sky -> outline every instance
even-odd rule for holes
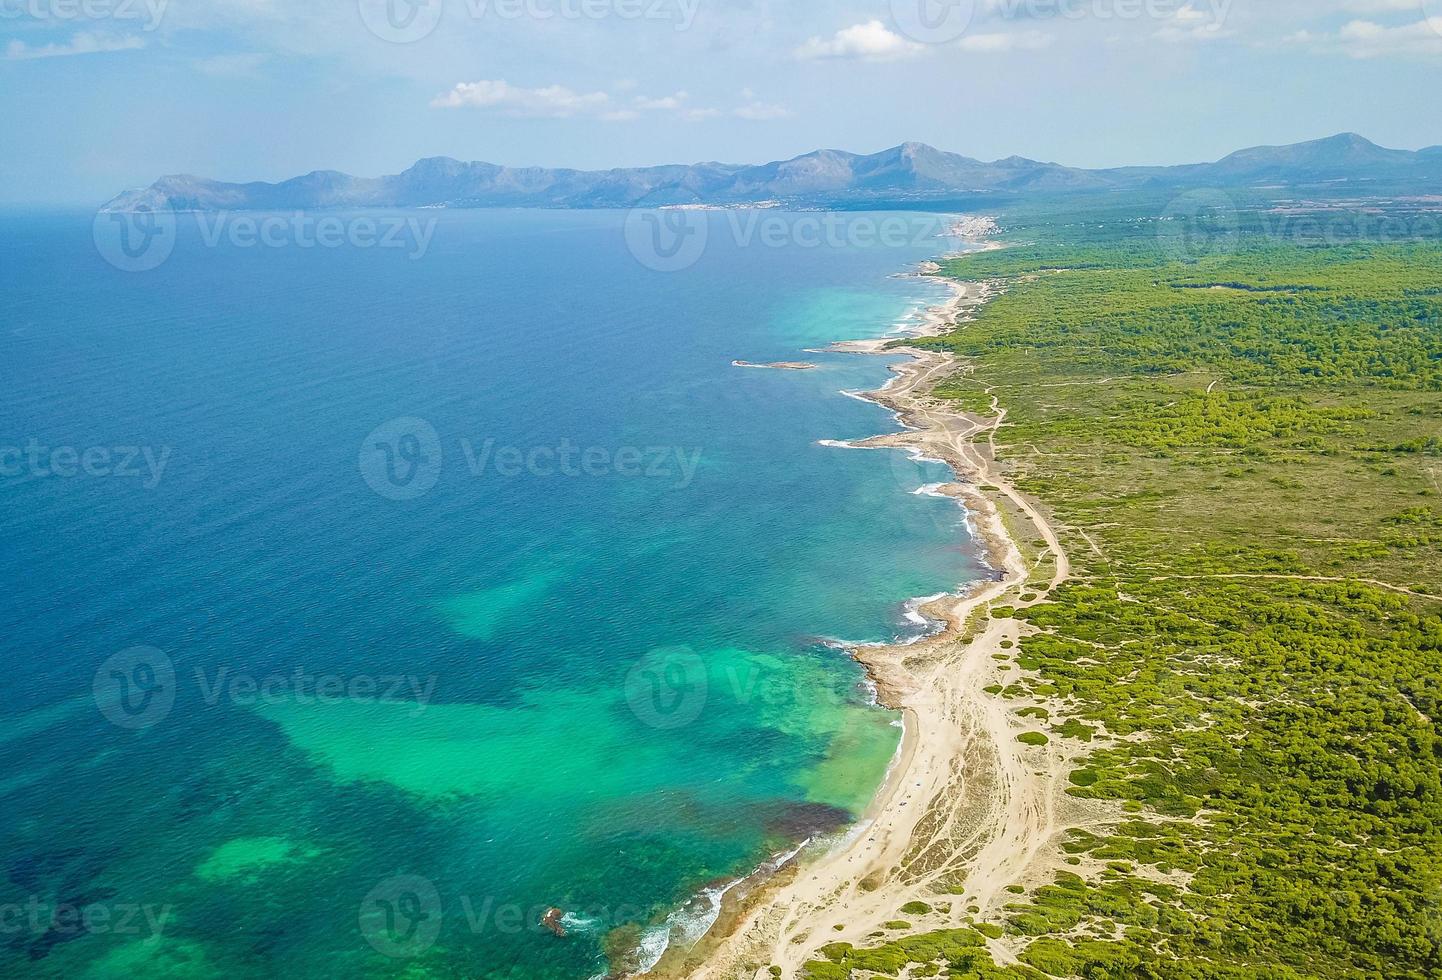
[[[1384,145],[1413,149],[1442,143],[1442,0],[292,0],[0,0],[0,204],[94,204],[165,174],[184,173],[229,180],[277,180],[323,168],[369,176],[402,171],[419,158],[439,155],[518,166],[612,167],[713,160],[747,164],[783,159],[823,147],[870,153],[912,139],[985,160],[1017,155],[1082,167],[1200,162],[1250,145],[1288,143],[1354,130]]]

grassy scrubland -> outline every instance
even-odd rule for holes
[[[1036,629],[1016,650],[1021,673],[996,697],[1043,696],[1064,709],[1035,726],[1054,739],[1080,739],[1092,747],[1069,792],[1116,802],[1125,818],[1106,834],[1072,833],[1065,846],[1077,871],[1016,899],[1003,920],[965,929],[913,934],[870,950],[835,944],[807,969],[817,980],[861,976],[1188,978],[1439,978],[1442,964],[1442,243],[1430,239],[1388,243],[1267,235],[1254,216],[1218,229],[1192,223],[1184,236],[1157,219],[1121,212],[1007,229],[1013,247],[949,262],[947,275],[1004,282],[1005,291],[959,331],[929,343],[960,353],[973,367],[937,390],[975,411],[994,393],[1009,414],[996,440],[1009,476],[1051,513],[1077,572],[1048,602],[1018,614]],[[1000,925],[1021,963],[998,967],[984,942]]]

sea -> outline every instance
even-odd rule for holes
[[[206,215],[7,212],[0,216],[0,936],[0,975],[36,977],[345,977],[588,978],[642,972],[666,949],[697,941],[728,884],[855,830],[898,750],[901,718],[883,707],[845,645],[904,640],[931,629],[908,602],[988,575],[956,501],[925,492],[951,476],[941,463],[836,444],[900,428],[888,411],[856,395],[884,384],[899,358],[823,352],[832,341],[902,334],[949,290],[913,273],[922,262],[961,247],[943,215],[876,212],[442,210]],[[734,361],[810,363],[807,369],[738,368]]]

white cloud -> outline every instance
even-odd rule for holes
[[[634,100],[634,104],[637,109],[650,111],[667,110],[679,110],[690,96],[684,91],[680,91],[672,95],[659,98],[651,98],[643,96],[637,96]]]
[[[1394,12],[1403,12],[1416,13],[1419,8],[1419,0],[1341,0],[1337,7],[1345,12],[1370,14]]]
[[[565,118],[580,115],[602,115],[612,112],[610,96],[603,92],[579,93],[558,84],[542,88],[526,88],[513,86],[501,79],[459,83],[449,92],[436,97],[430,105],[437,108],[477,108],[491,110],[514,117]]]
[[[793,51],[796,58],[803,60],[840,59],[855,59],[871,61],[891,61],[914,56],[924,50],[922,45],[907,40],[890,30],[878,19],[843,29],[829,39],[814,36]]]
[[[52,43],[39,46],[30,46],[19,40],[12,40],[5,49],[5,60],[28,60],[133,50],[143,48],[146,42],[140,37],[112,37],[86,33],[80,33],[73,36],[69,42],[61,44]]]
[[[1442,55],[1442,16],[1436,16],[1412,24],[1396,27],[1385,27],[1369,21],[1352,21],[1341,29],[1338,36],[1344,50],[1353,57],[1364,58],[1393,55]]]
[[[1442,15],[1410,24],[1394,27],[1389,27],[1367,20],[1354,20],[1344,25],[1334,34],[1320,34],[1305,30],[1297,32],[1286,39],[1288,43],[1305,47],[1317,53],[1328,54],[1340,53],[1355,59],[1367,59],[1385,57],[1401,57],[1442,58]]]
[[[768,121],[787,118],[792,114],[787,109],[779,105],[752,101],[732,111],[733,115],[739,118],[752,121]]]
[[[261,53],[237,53],[217,55],[199,59],[192,62],[197,71],[215,77],[244,77],[256,74],[261,65],[267,61],[268,55]]]
[[[794,56],[801,60],[846,59],[878,62],[899,60],[919,56],[928,50],[927,46],[910,41],[891,31],[881,21],[872,21],[844,29],[829,39],[813,37],[794,50]],[[1055,41],[1053,35],[1037,30],[967,34],[954,43],[956,48],[973,53],[997,53],[1045,48]]]
[[[1008,33],[969,34],[959,40],[956,45],[963,50],[974,53],[1001,53],[1019,50],[1038,50],[1050,46],[1055,40],[1054,36],[1040,31],[1031,30]]]
[[[1224,29],[1225,14],[1213,13],[1214,9],[1204,10],[1189,2],[1169,17],[1166,24],[1157,31],[1155,36],[1164,42],[1173,43],[1199,42],[1219,40],[1231,37],[1233,32]]]
[[[690,95],[685,90],[659,97],[636,95],[623,102],[604,92],[579,93],[564,86],[556,85],[540,88],[527,88],[511,85],[502,79],[457,83],[451,90],[435,97],[430,104],[434,108],[476,108],[518,118],[592,118],[607,122],[632,122],[648,114],[668,116],[687,122],[699,122],[726,116],[755,121],[780,119],[791,115],[784,107],[760,101],[749,95],[740,107],[729,110],[689,105]]]

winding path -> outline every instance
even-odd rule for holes
[[[1003,478],[994,465],[995,434],[1007,416],[990,389],[992,413],[988,419],[960,414],[930,394],[938,381],[963,367],[952,354],[904,348],[914,359],[898,368],[894,381],[870,397],[896,411],[911,430],[854,443],[866,447],[913,448],[946,459],[964,482],[948,488],[967,505],[979,534],[989,545],[1001,578],[926,606],[924,612],[948,623],[946,631],[908,646],[878,647],[855,651],[874,677],[885,702],[903,711],[906,732],[897,761],[867,820],[850,840],[801,865],[792,879],[764,891],[736,918],[727,936],[711,938],[683,961],[662,964],[661,973],[716,980],[758,980],[779,966],[782,978],[795,978],[823,944],[840,941],[863,945],[910,900],[948,908],[924,921],[927,929],[959,925],[970,915],[985,922],[1015,897],[1005,890],[1018,882],[1038,883],[1062,864],[1057,838],[1071,828],[1100,827],[1116,818],[1096,805],[1066,796],[1067,778],[1082,748],[1057,738],[1041,748],[1022,744],[1016,736],[1036,726],[1017,713],[1034,701],[998,697],[985,689],[1015,680],[1014,667],[1006,663],[1025,627],[1015,618],[996,618],[988,613],[995,604],[1027,607],[1045,600],[1072,575],[1072,564],[1047,516]],[[1030,562],[1009,532],[991,492],[1010,504],[1045,548]],[[1055,563],[1044,588],[1029,584],[1049,554]],[[993,940],[990,951],[1001,964],[1015,961],[1009,949]]]

